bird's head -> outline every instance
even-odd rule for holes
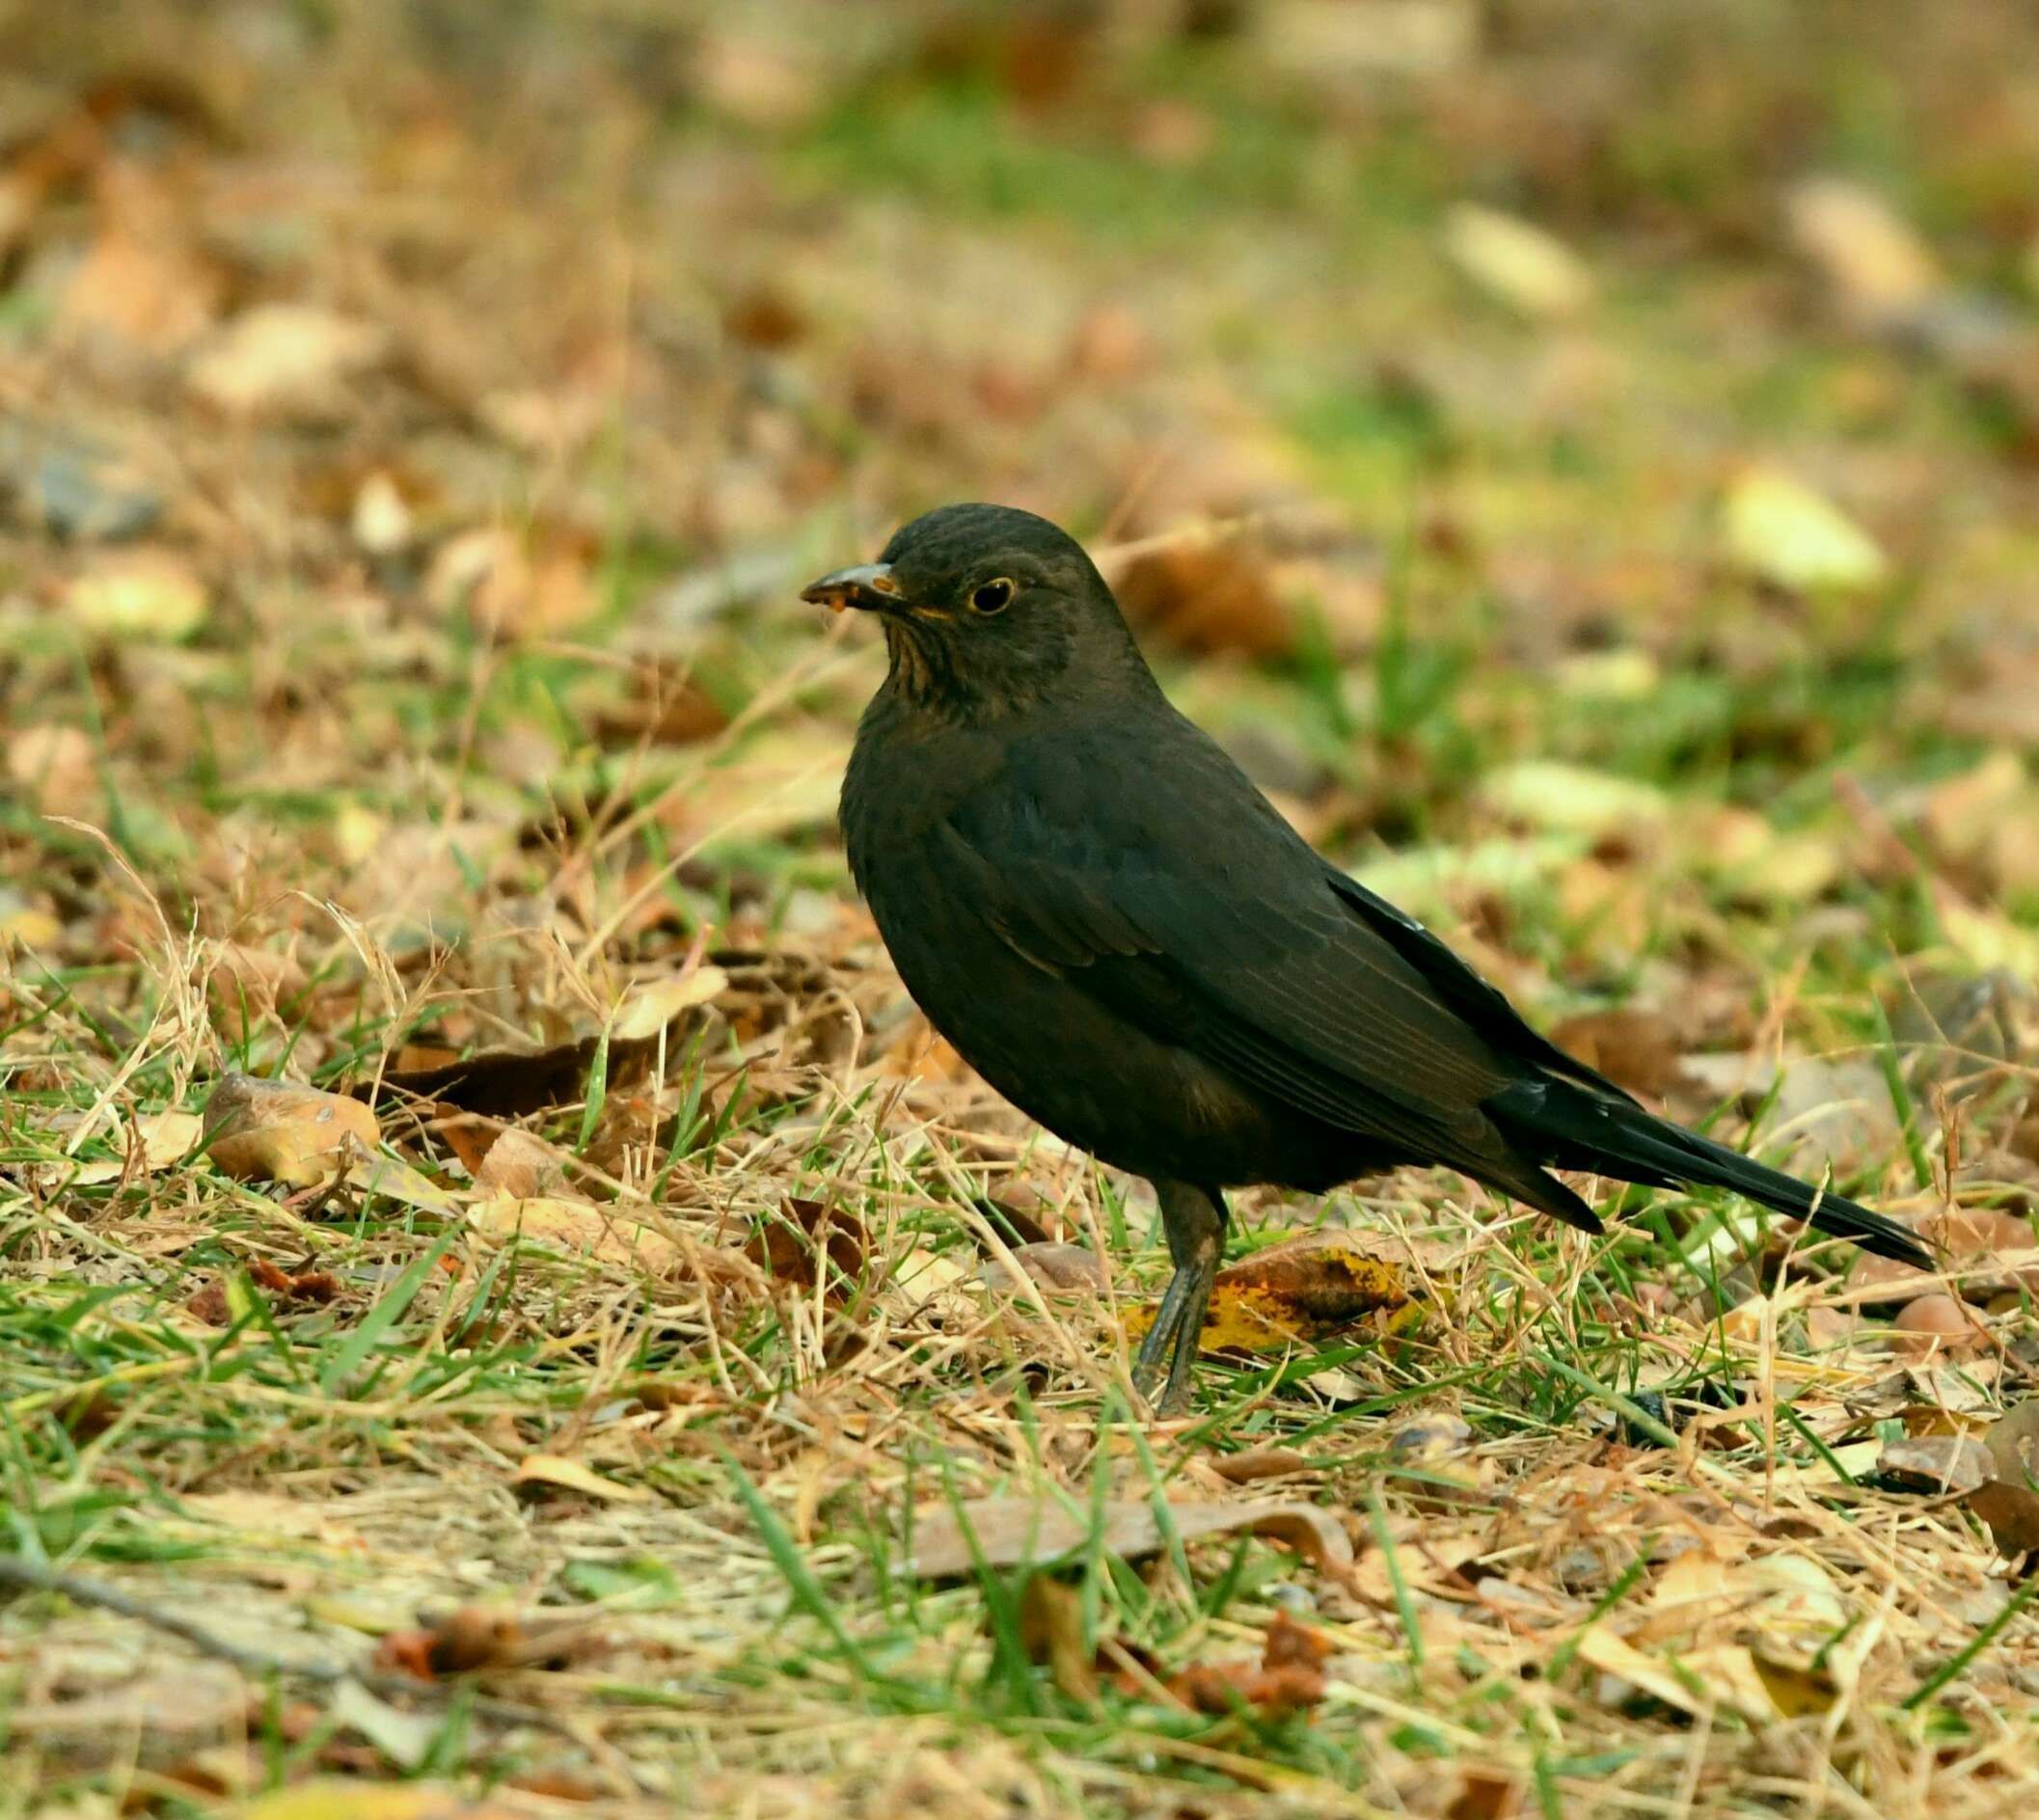
[[[896,531],[876,562],[835,570],[802,590],[804,600],[877,612],[885,628],[893,686],[920,706],[963,718],[993,718],[1094,689],[1122,688],[1148,675],[1107,584],[1081,547],[1052,523],[1026,511],[991,504],[956,504],[927,512]]]

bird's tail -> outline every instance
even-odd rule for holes
[[[1726,1188],[1784,1215],[1806,1220],[1818,1232],[1851,1240],[1877,1255],[1932,1269],[1936,1263],[1913,1232],[1891,1219],[1828,1190],[1820,1189],[1653,1115],[1632,1102],[1610,1099],[1563,1081],[1544,1079],[1510,1086],[1485,1102],[1483,1109],[1513,1144],[1547,1164],[1656,1186],[1698,1184]]]

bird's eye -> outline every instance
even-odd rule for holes
[[[1014,584],[1010,579],[998,578],[981,584],[974,589],[970,597],[971,608],[980,614],[993,614],[1002,611],[1009,605],[1014,593]]]

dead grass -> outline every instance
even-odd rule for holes
[[[0,12],[0,1800],[9,1811],[414,1815],[672,1809],[736,1815],[1998,1816],[2036,1787],[2033,1584],[1971,1505],[1974,1441],[2026,1398],[2033,1370],[2032,814],[2039,616],[2029,183],[2039,146],[2011,78],[2032,47],[2013,21],[1758,21],[1726,8],[1689,27],[1533,5],[1507,35],[1446,0],[1401,8],[1407,42],[1353,24],[1376,9],[1291,3],[1207,43],[1132,6],[1100,29],[887,8],[550,6],[196,10],[137,1],[68,19]],[[1631,1195],[1629,1220],[1591,1242],[1413,1175],[1314,1201],[1239,1195],[1236,1259],[1321,1226],[1400,1271],[1401,1311],[1208,1364],[1194,1421],[1133,1419],[1125,1317],[1166,1272],[1150,1199],[1019,1121],[913,1015],[844,878],[831,809],[849,729],[883,658],[793,595],[914,507],[964,494],[1038,505],[1131,566],[1165,679],[1325,849],[1444,927],[1530,1010],[1621,1078],[1950,1236],[1945,1283],[1875,1277],[1715,1199]],[[276,1137],[236,1177],[198,1120],[229,1074],[285,1077],[374,1105],[373,1133]],[[1204,1707],[1285,1615],[1329,1646],[1311,1700]],[[1787,192],[1829,170],[1879,185],[1888,215],[1794,244]],[[1353,1556],[1210,1528],[1209,1507],[1305,1504]],[[1083,1538],[1031,1596],[1004,1499],[1062,1510]],[[945,1579],[912,1571],[915,1511],[965,1518],[984,1562]],[[1445,211],[1473,196],[1563,236],[1521,257]],[[1047,1237],[1094,1256],[1059,1288],[1014,1254]]]

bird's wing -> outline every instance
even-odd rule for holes
[[[1164,1039],[1181,1044],[1277,1099],[1339,1127],[1386,1140],[1492,1178],[1499,1142],[1480,1104],[1527,1071],[1481,1026],[1510,1035],[1492,1006],[1507,1003],[1425,933],[1327,867],[1217,749],[1199,739],[1170,750],[1165,766],[1132,773],[1096,753],[1087,770],[1071,759],[1021,753],[999,783],[958,805],[938,835],[949,901],[972,904],[1013,950]],[[1455,970],[1438,981],[1439,955]]]

